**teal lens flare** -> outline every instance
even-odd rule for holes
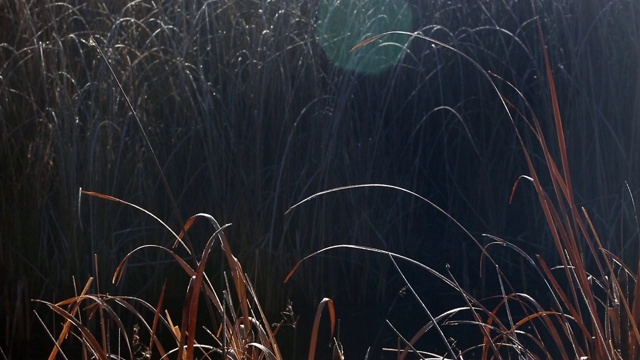
[[[403,34],[392,34],[384,36],[370,44],[350,53],[350,51],[355,45],[374,36],[391,31],[412,31],[413,21],[412,10],[404,0],[321,0],[318,11],[316,35],[321,46],[334,65],[345,69],[367,74],[377,74],[387,69],[402,59],[407,50],[407,45],[411,37]]]

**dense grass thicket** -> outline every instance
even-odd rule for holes
[[[340,243],[372,247],[408,256],[444,273],[446,263],[462,288],[483,297],[500,289],[494,277],[477,277],[482,252],[452,220],[415,196],[383,187],[358,188],[321,195],[284,214],[292,205],[320,191],[342,186],[370,183],[395,185],[425,197],[453,216],[481,242],[491,242],[480,234],[497,235],[530,254],[541,254],[548,264],[560,263],[546,219],[538,204],[538,194],[528,182],[521,182],[510,205],[511,189],[520,175],[531,175],[513,125],[490,81],[462,53],[494,76],[499,91],[513,104],[512,113],[535,169],[546,169],[545,150],[514,109],[526,110],[525,98],[539,118],[543,135],[554,139],[557,131],[537,20],[543,30],[562,114],[576,205],[586,207],[605,247],[635,270],[640,250],[633,198],[640,186],[640,3],[634,0],[533,2],[513,1],[406,1],[412,15],[411,30],[459,50],[409,36],[400,62],[373,74],[333,65],[318,40],[317,8],[325,0],[131,1],[15,1],[0,1],[0,316],[0,347],[8,353],[33,340],[34,328],[41,327],[33,316],[33,297],[54,302],[74,295],[73,276],[83,285],[91,275],[101,292],[157,297],[166,278],[169,289],[185,289],[189,279],[164,252],[140,250],[129,259],[127,278],[116,286],[109,281],[119,262],[131,250],[143,244],[171,245],[175,240],[160,224],[128,206],[80,195],[80,188],[117,197],[145,208],[177,230],[192,213],[210,213],[222,223],[234,223],[224,230],[267,314],[279,314],[291,297],[304,310],[327,297],[364,318],[379,315],[365,310],[377,304],[393,310],[405,280],[388,257],[342,249],[311,258],[285,286],[282,281],[298,260],[317,250]],[[540,280],[517,253],[505,247],[490,252],[520,291],[536,294]],[[430,306],[444,311],[459,294],[428,276],[403,269]],[[188,241],[200,255],[212,230],[203,223],[192,226]],[[212,253],[208,272],[211,279],[223,279],[223,253]],[[181,301],[185,291],[167,291],[165,302]],[[554,175],[541,176],[541,184],[550,191]],[[556,155],[565,149],[550,140],[548,151]]]

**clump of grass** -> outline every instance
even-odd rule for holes
[[[185,222],[178,236],[156,216],[140,207],[111,196],[80,189],[80,194],[86,194],[126,204],[149,215],[170,231],[175,239],[173,247],[182,246],[189,257],[194,257],[194,246],[185,238],[187,232],[200,216],[208,219],[216,231],[209,239],[199,259],[194,259],[194,267],[190,266],[170,249],[163,246],[143,245],[128,253],[114,272],[113,283],[117,284],[123,276],[128,260],[139,252],[153,248],[160,248],[171,254],[190,278],[182,314],[182,327],[175,326],[167,312],[165,318],[159,314],[165,293],[163,287],[158,307],[154,308],[136,297],[113,297],[101,294],[99,285],[96,295],[85,294],[94,279],[89,280],[81,294],[56,304],[41,301],[66,320],[62,331],[49,357],[55,358],[72,325],[80,332],[83,352],[106,360],[115,352],[120,357],[121,347],[111,348],[108,325],[111,321],[116,324],[118,341],[123,336],[128,354],[150,358],[155,346],[162,357],[177,351],[177,357],[183,359],[194,359],[196,348],[208,357],[213,353],[220,353],[224,357],[251,359],[265,358],[276,359],[282,358],[274,335],[252,287],[237,258],[233,255],[222,229],[212,216],[201,212]],[[221,297],[215,292],[205,272],[212,248],[217,239],[220,243],[231,272],[239,314],[235,311],[230,286],[225,275],[226,290]],[[138,126],[175,211],[178,213],[175,199],[143,124],[113,68],[92,36],[89,44],[96,47],[123,96]],[[217,344],[213,346],[198,344],[196,340],[196,324],[198,319],[201,292],[205,293],[210,313],[216,311],[221,324],[216,332],[205,329]],[[108,304],[112,301],[122,306],[143,322],[150,335],[150,346],[140,345],[140,328],[138,324],[134,325],[130,343],[125,328],[116,311]],[[309,352],[309,359],[314,359],[322,310],[327,305],[331,321],[331,336],[335,330],[335,312],[332,300],[325,298],[320,302],[314,323]],[[93,302],[89,319],[99,312],[99,330],[102,342],[98,341],[89,328],[83,324],[81,317],[76,318],[79,307],[85,301]],[[167,353],[156,338],[156,331],[159,320],[169,328],[177,341],[177,347]],[[132,306],[130,302],[139,302],[154,312],[152,327],[145,321],[143,315]],[[342,349],[334,338],[334,354],[342,358]],[[62,309],[67,304],[69,311]],[[98,267],[96,259],[96,274]]]
[[[415,198],[354,191],[323,197],[287,217],[281,216],[287,206],[308,194],[350,183],[390,183],[424,194],[461,219],[473,234],[492,232],[549,260],[558,255],[542,226],[545,214],[530,207],[534,194],[521,191],[511,207],[505,206],[513,177],[527,170],[511,128],[483,77],[458,55],[425,43],[412,42],[402,63],[372,77],[334,67],[317,44],[314,1],[121,1],[0,1],[0,188],[0,251],[5,271],[1,273],[4,348],[12,353],[14,340],[29,344],[33,321],[27,298],[66,298],[72,290],[68,280],[73,275],[96,275],[92,255],[98,253],[101,273],[111,273],[121,257],[140,244],[171,241],[153,221],[132,214],[130,209],[92,202],[79,209],[76,194],[79,186],[139,203],[175,227],[181,226],[180,213],[206,212],[245,226],[228,229],[236,252],[263,298],[266,311],[277,314],[291,289],[271,286],[271,277],[284,276],[295,261],[314,250],[341,242],[381,248],[435,262],[475,250],[458,242],[461,233]],[[587,207],[606,247],[630,261],[637,258],[634,215],[621,179],[626,179],[634,195],[638,184],[638,124],[637,88],[639,48],[638,1],[557,1],[535,2],[545,29],[557,81],[563,90],[557,99],[564,111],[568,153],[586,152],[583,158],[571,160],[576,204]],[[507,82],[522,91],[538,114],[552,115],[549,102],[542,96],[544,67],[530,4],[524,1],[461,2],[437,1],[409,1],[417,31],[456,48],[507,81],[494,83],[504,93],[512,93]],[[323,283],[292,281],[302,302],[314,304],[324,296],[355,304],[386,302],[400,278],[393,267],[358,253],[345,259],[320,258],[300,270],[301,279],[328,273]],[[159,293],[164,266],[155,251],[135,259],[137,270],[120,290],[146,297]],[[177,201],[171,202],[132,115],[105,62],[90,42],[91,35],[103,51],[142,122]],[[531,293],[537,284],[523,267],[526,262],[506,249],[492,248],[506,274],[518,272]],[[490,290],[494,282],[474,281],[467,270],[476,267],[476,256],[463,256],[472,260],[453,271],[466,289]],[[545,155],[530,146],[535,164]],[[544,133],[553,133],[551,121],[541,123]],[[537,140],[523,131],[524,141],[531,145]],[[525,106],[516,95],[513,105]],[[361,280],[345,286],[347,278]]]
[[[527,181],[533,185],[560,263],[550,267],[542,253],[531,256],[514,244],[492,235],[483,235],[491,241],[484,246],[459,222],[435,203],[411,191],[391,185],[371,184],[346,186],[314,194],[293,206],[290,210],[314,198],[331,193],[362,188],[390,188],[410,194],[442,213],[454,224],[463,230],[469,239],[480,248],[483,257],[496,272],[500,291],[494,298],[477,299],[460,284],[448,269],[446,275],[420,262],[399,254],[370,247],[351,245],[328,246],[301,259],[287,277],[288,281],[304,261],[330,250],[345,248],[381,254],[388,257],[425,313],[427,323],[410,337],[405,337],[387,320],[389,327],[394,331],[402,345],[388,351],[396,351],[400,360],[414,355],[422,359],[429,357],[460,359],[470,356],[483,359],[496,358],[632,359],[640,357],[640,291],[640,262],[626,264],[621,255],[608,251],[598,234],[587,209],[578,205],[575,198],[563,121],[550,58],[540,22],[538,26],[551,106],[552,123],[545,126],[554,128],[555,141],[548,140],[542,124],[522,93],[507,82],[517,94],[517,101],[525,106],[524,110],[499,90],[495,82],[506,82],[500,77],[485,70],[481,65],[459,50],[438,40],[420,34],[404,33],[457,53],[479,70],[498,95],[504,109],[511,120],[528,168],[528,174],[518,178],[512,190],[512,199],[521,181]],[[465,304],[436,315],[432,314],[398,265],[397,260],[410,263],[425,270],[459,293]],[[542,280],[550,302],[519,291],[512,285],[509,274],[505,273],[488,252],[497,244],[512,250],[528,264]],[[464,326],[476,327],[482,341],[461,350],[454,346],[445,334],[444,326]],[[435,332],[447,350],[441,354],[417,350],[416,343],[430,331]],[[524,121],[525,130],[531,133],[542,156],[542,161],[534,158],[537,153],[526,140],[518,121]],[[354,52],[381,37],[404,32],[390,32],[364,41],[354,47]]]
[[[168,311],[163,311],[165,294],[164,287],[155,306],[140,298],[128,296],[114,296],[100,292],[94,293],[89,292],[94,280],[90,278],[80,293],[68,299],[55,303],[39,300],[63,319],[63,326],[56,338],[52,333],[57,332],[50,329],[49,334],[55,343],[48,358],[53,359],[60,353],[64,342],[77,337],[83,356],[104,359],[114,358],[149,359],[156,354],[161,358],[172,357],[180,359],[208,358],[215,357],[242,359],[283,359],[276,337],[282,323],[272,326],[267,319],[252,285],[238,260],[233,254],[223,231],[230,225],[220,226],[211,215],[200,213],[189,218],[181,232],[177,235],[164,222],[159,223],[170,232],[175,240],[173,248],[160,245],[143,245],[127,254],[117,267],[112,279],[113,283],[119,283],[124,277],[128,262],[142,249],[156,249],[172,257],[190,280],[184,296],[184,303],[181,315],[172,317]],[[210,237],[200,255],[194,259],[189,248],[183,241],[184,236],[199,217],[209,220],[215,231]],[[218,246],[223,252],[226,260],[231,281],[225,276],[222,291],[218,291],[205,271],[212,252]],[[330,329],[332,337],[336,328],[336,318],[333,302],[325,297],[318,307],[311,337],[308,359],[315,359],[322,311],[326,308],[330,317]],[[82,191],[85,194],[125,204],[142,211],[158,221],[157,217],[137,206],[111,196],[93,192]],[[203,309],[208,309],[211,316],[207,325],[197,326]],[[191,255],[184,259],[178,255],[176,248],[181,248]],[[341,357],[341,349],[336,339],[334,351]],[[121,309],[134,324],[124,322]],[[171,340],[161,340],[162,329]],[[193,259],[193,266],[188,263],[188,259]],[[147,337],[149,342],[142,342]]]

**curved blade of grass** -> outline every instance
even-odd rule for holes
[[[181,239],[194,223],[197,218],[204,217],[210,220],[217,227],[217,231],[212,235],[204,249],[201,260],[197,262],[198,268],[195,270],[189,265],[179,256],[169,249],[163,246],[155,245],[143,245],[129,252],[121,262],[114,273],[113,279],[114,283],[118,283],[124,275],[127,263],[130,257],[136,252],[146,248],[157,248],[167,252],[174,258],[187,274],[195,280],[192,286],[192,290],[204,287],[205,291],[220,313],[224,313],[224,308],[217,296],[209,284],[202,284],[205,278],[204,269],[206,265],[208,257],[217,237],[224,238],[226,244],[225,252],[229,252],[227,255],[230,265],[234,270],[234,281],[237,287],[240,286],[238,290],[239,298],[245,300],[241,302],[241,307],[245,307],[244,313],[249,314],[246,298],[246,292],[245,287],[246,283],[246,279],[237,260],[230,252],[230,247],[223,235],[222,230],[231,225],[230,224],[220,227],[215,220],[210,215],[201,213],[193,216],[185,223],[185,226],[178,236],[173,233],[178,241]],[[194,311],[197,315],[197,306],[194,301],[198,302],[199,290],[188,294],[188,301],[186,317],[187,323],[183,323],[182,330],[189,334],[195,333],[195,323],[189,319],[195,319]],[[191,343],[193,337],[179,336],[179,341],[188,341],[185,350],[189,352],[184,356],[187,358],[192,358],[195,347],[195,342]],[[117,201],[134,207],[141,210],[157,219],[154,215],[143,209],[127,202],[107,195],[97,194],[97,196],[110,200]],[[275,346],[275,341],[271,335],[272,342]],[[239,278],[238,274],[243,274]],[[279,353],[276,348],[277,355]]]
[[[569,323],[563,320],[571,317],[565,315],[562,309],[562,306],[554,289],[546,275],[542,272],[531,257],[518,247],[495,236],[487,234],[482,235],[496,241],[486,245],[487,250],[491,246],[496,244],[513,249],[530,263],[543,281],[558,308],[565,326],[561,327],[568,339],[574,339],[569,341],[575,342],[574,336],[572,332],[569,331],[570,327]],[[562,344],[562,339],[556,330],[552,322],[547,318],[543,318],[546,324],[546,329],[551,332],[557,347],[564,353],[564,344]],[[530,302],[534,304],[538,312],[543,311],[541,306],[532,298],[525,294],[520,293],[519,296],[528,298]],[[562,357],[567,359],[569,357]]]
[[[250,347],[255,347],[261,351],[262,355],[267,359],[272,360],[276,360],[276,356],[275,355],[270,349],[263,345],[259,343],[253,342],[247,344],[247,347],[252,346]]]
[[[331,328],[330,330],[332,338],[335,332],[335,326],[336,320],[334,304],[332,300],[328,298],[323,298],[319,304],[317,308],[313,325],[311,338],[310,342],[308,360],[315,360],[315,354],[317,345],[320,322],[325,305],[330,316]]]
[[[158,249],[165,251],[171,255],[185,272],[186,272],[189,277],[194,276],[196,272],[191,266],[186,263],[186,261],[169,249],[165,247],[160,245],[149,244],[140,246],[132,250],[122,259],[114,272],[112,279],[112,283],[117,285],[121,281],[124,276],[126,271],[126,267],[130,257],[140,250],[147,249],[151,248]]]
[[[439,327],[438,323],[440,323],[453,316],[461,312],[466,311],[472,311],[481,310],[480,308],[470,309],[466,306],[447,310],[439,315],[435,316],[434,319],[423,326],[414,334],[408,344],[414,347],[418,340],[424,335],[432,328]],[[406,347],[404,351],[398,358],[398,360],[403,360],[409,352],[410,347]],[[451,347],[448,341],[446,341],[447,347]],[[456,358],[455,354],[453,358]],[[453,350],[450,351],[453,353]]]
[[[496,264],[492,257],[484,250],[484,248],[476,238],[459,222],[450,214],[446,211],[430,200],[410,190],[398,186],[378,183],[370,183],[368,184],[360,184],[338,187],[316,193],[300,201],[289,208],[285,213],[286,215],[299,206],[317,197],[323,196],[331,193],[363,188],[382,188],[395,190],[403,192],[415,197],[428,204],[446,217],[465,233],[474,243],[482,253],[485,256],[490,260],[492,264]],[[480,269],[480,276],[482,276],[482,269]],[[362,247],[367,249],[374,250],[370,248]]]
[[[156,329],[157,323],[161,320],[168,329],[171,329],[170,324],[159,316],[161,305],[155,308],[151,305],[143,300],[138,298],[125,296],[108,297],[108,299],[114,301],[128,311],[138,319],[150,333],[150,343],[149,347],[150,352],[152,345],[155,345],[158,349],[160,356],[164,356],[166,352],[156,335]],[[153,311],[154,315],[154,323],[150,326],[147,322],[144,317],[130,302],[135,302],[142,305],[149,310]]]
[[[204,271],[210,252],[216,240],[224,228],[230,226],[230,224],[220,227],[214,219],[214,223],[218,228],[216,232],[211,236],[204,250],[200,262],[196,262],[199,268],[195,270],[189,265],[179,256],[169,249],[163,246],[155,245],[144,245],[130,251],[120,263],[116,269],[112,281],[117,284],[121,280],[124,275],[127,263],[130,257],[136,252],[146,248],[157,248],[169,253],[190,277],[195,279],[193,286],[197,286],[197,290],[188,297],[188,315],[182,319],[188,322],[183,324],[182,331],[187,331],[187,334],[195,334],[195,321],[191,321],[197,313],[197,304],[199,297],[200,289],[204,286],[205,291],[220,313],[224,313],[224,308],[218,299],[210,284],[202,284],[205,278]],[[140,207],[117,198],[102,194],[90,192],[84,192],[90,195],[125,204],[140,210],[156,219],[166,227],[175,236],[176,242],[180,241],[198,217],[204,217],[213,219],[209,214],[197,214],[191,217],[187,222],[183,230],[177,235],[153,214]],[[195,339],[191,336],[180,336],[179,341],[188,341],[186,349],[188,351],[185,358],[192,358],[195,343]],[[237,259],[232,257],[235,261],[237,264]],[[235,263],[231,263],[232,268]],[[181,345],[180,349],[184,349]]]
[[[146,214],[151,217],[159,223],[172,234],[175,239],[177,244],[179,242],[190,255],[193,253],[192,251],[172,229],[156,216],[152,213],[145,209],[139,206],[109,195],[102,194],[97,192],[81,190],[81,193],[91,196],[101,198],[107,200],[124,204],[134,208]]]
[[[471,300],[479,306],[482,306],[476,300],[456,283],[433,269],[417,261],[402,255],[391,252],[369,247],[354,245],[343,244],[341,245],[337,245],[326,247],[306,256],[298,262],[285,278],[285,283],[288,282],[303,262],[319,254],[330,250],[342,248],[349,249],[354,249],[382,254],[396,259],[400,259],[424,269],[456,290],[461,293],[468,303],[470,308],[473,308],[469,302]],[[492,314],[489,310],[483,307],[483,311],[487,314]],[[476,320],[481,322],[481,318]]]
[[[75,318],[73,313],[70,313],[55,304],[40,300],[33,300],[35,301],[44,304],[61,316],[66,319],[65,327],[68,324],[76,327],[82,333],[84,340],[88,342],[94,355],[98,357],[101,360],[107,360],[107,356],[97,340],[88,328],[77,319]],[[57,353],[58,347],[54,347],[55,351],[50,354],[49,359],[55,359],[55,353]],[[58,344],[61,344],[60,339]],[[64,341],[65,337],[61,339]],[[68,334],[69,330],[65,333]]]
[[[188,305],[187,317],[183,319],[183,331],[187,331],[182,335],[187,335],[187,345],[185,351],[184,358],[182,352],[183,347],[181,346],[178,354],[178,358],[194,359],[194,350],[197,318],[199,303],[201,289],[203,289],[204,273],[208,259],[214,244],[218,237],[218,235],[222,233],[224,228],[228,227],[231,224],[227,224],[222,227],[219,227],[209,239],[202,253],[201,260],[197,263],[198,267],[195,272],[195,274],[192,278],[193,282],[191,292],[186,301]],[[185,337],[186,336],[182,336],[181,343]]]
[[[531,323],[534,319],[539,318],[544,322],[545,328],[550,334],[555,343],[556,347],[560,352],[562,359],[571,359],[567,353],[562,338],[556,329],[556,327],[549,317],[548,315],[552,315],[557,316],[561,323],[566,325],[568,327],[568,320],[574,320],[573,318],[558,311],[548,310],[544,310],[540,304],[535,299],[528,295],[523,293],[512,293],[504,296],[494,309],[493,312],[496,316],[503,304],[506,304],[512,299],[524,305],[524,299],[534,306],[536,312],[532,314],[527,312],[524,318],[514,323],[509,331],[515,333],[516,330],[527,323]],[[491,324],[493,321],[493,317],[489,317],[487,324]],[[567,333],[569,340],[572,337]],[[566,332],[567,328],[563,327]],[[534,324],[531,326],[535,328]]]
[[[164,251],[170,254],[183,269],[190,278],[196,275],[196,271],[189,265],[182,258],[166,247],[158,245],[143,245],[128,253],[118,266],[114,273],[113,280],[114,284],[119,283],[124,276],[126,265],[130,257],[137,251],[147,248],[156,248]],[[208,282],[205,285],[205,292],[216,308],[220,313],[224,313],[224,308],[212,286]]]
[[[375,248],[357,245],[343,244],[339,245],[335,245],[326,247],[306,256],[297,262],[293,269],[289,272],[284,281],[284,283],[288,282],[297,270],[302,264],[304,262],[317,255],[331,250],[343,248],[344,249],[352,249],[372,252],[394,257],[408,262],[426,270],[450,286],[455,287],[453,283],[450,280],[433,269],[417,261],[405,256],[391,252]]]

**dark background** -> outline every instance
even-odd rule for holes
[[[314,38],[315,1],[178,1],[153,2],[0,2],[0,275],[3,343],[4,353],[20,353],[42,328],[32,310],[47,318],[51,312],[28,299],[60,300],[73,295],[72,276],[82,285],[90,275],[98,278],[100,291],[156,299],[165,278],[169,280],[171,306],[181,307],[187,280],[162,252],[140,252],[132,261],[124,283],[111,285],[110,277],[123,255],[142,244],[171,245],[171,235],[150,217],[121,204],[79,195],[79,188],[111,195],[146,208],[176,231],[184,219],[203,211],[232,226],[225,232],[274,322],[289,298],[301,316],[295,341],[304,344],[316,304],[325,296],[334,299],[341,319],[341,336],[348,357],[362,358],[366,347],[394,346],[395,337],[382,322],[387,318],[409,335],[427,319],[414,297],[397,295],[406,284],[387,256],[354,250],[333,250],[307,260],[287,285],[282,281],[300,258],[334,243],[370,246],[410,257],[446,275],[447,267],[463,288],[481,298],[498,292],[495,272],[487,265],[480,269],[480,245],[490,241],[481,234],[497,235],[531,254],[542,254],[549,263],[557,261],[531,184],[522,181],[511,204],[509,198],[516,179],[528,171],[514,130],[521,132],[537,166],[545,166],[525,121],[512,108],[513,123],[486,75],[458,53],[415,38],[402,62],[377,75],[364,75],[333,67]],[[491,78],[501,93],[529,118],[533,109],[551,140],[554,133],[549,95],[534,7],[544,31],[563,115],[577,201],[588,209],[603,240],[611,250],[635,264],[639,252],[632,197],[638,188],[639,40],[637,1],[540,1],[462,1],[413,1],[415,31],[450,45],[498,77]],[[459,293],[423,270],[405,263],[400,268],[434,315],[463,304]],[[545,299],[537,277],[521,257],[509,249],[493,247],[490,252],[517,290]],[[295,203],[318,192],[336,187],[370,183],[387,184],[407,189],[430,200],[465,227],[473,239],[443,213],[407,192],[375,187],[339,191],[315,198],[284,214]],[[88,40],[93,35],[130,99],[153,148],[153,155],[104,60]],[[189,235],[198,253],[213,230],[202,221]],[[221,280],[221,253],[210,270],[211,278]],[[164,185],[152,155],[156,156],[169,187]],[[427,343],[435,351],[443,350],[437,341]]]

